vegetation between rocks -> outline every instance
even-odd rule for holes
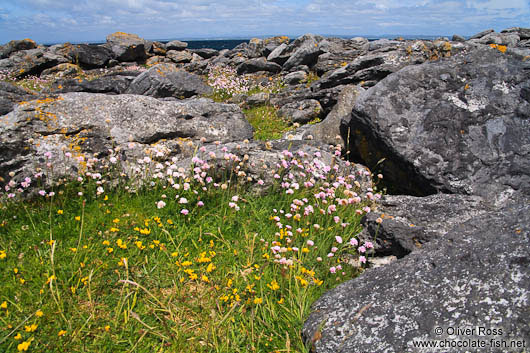
[[[208,153],[200,147],[188,171],[170,162],[156,162],[156,156],[147,156],[128,168],[122,169],[118,154],[111,150],[109,157],[84,159],[78,176],[51,187],[46,181],[56,172],[51,164],[44,165],[41,172],[27,177],[21,183],[7,182],[0,200],[0,279],[2,286],[0,297],[0,351],[66,352],[281,352],[307,352],[299,334],[311,304],[325,291],[357,275],[362,269],[366,252],[374,245],[370,242],[360,244],[355,235],[360,231],[359,221],[362,214],[368,212],[379,195],[370,190],[360,190],[359,175],[338,176],[336,166],[323,164],[318,154],[284,152],[275,169],[275,183],[258,197],[254,187],[264,184],[263,179],[253,180],[240,170],[241,163],[251,163],[223,149]],[[229,166],[221,170],[206,162],[207,158],[222,158]],[[63,158],[81,158],[66,151]]]

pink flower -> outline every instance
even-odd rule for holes
[[[311,240],[307,240],[307,245],[309,246],[313,246],[314,244],[315,243]]]
[[[335,239],[337,243],[342,244],[343,240],[342,237],[338,236],[335,236]]]
[[[369,241],[364,244],[366,248],[373,248],[374,246],[372,242]]]
[[[332,274],[336,273],[336,268],[334,267],[330,267],[330,269],[329,269],[331,273],[334,273]]]
[[[361,253],[365,253],[366,251],[366,250],[365,246],[360,246],[358,249],[359,252]]]
[[[166,203],[165,202],[161,200],[162,201],[158,201],[157,204],[157,208],[160,209],[164,208],[166,205]]]
[[[349,245],[356,246],[358,245],[358,243],[357,239],[353,238],[351,238],[349,242],[351,244]]]
[[[338,248],[336,247],[332,247],[331,250],[332,253],[334,253],[338,251]]]
[[[359,262],[362,263],[366,263],[366,257],[364,256],[360,256],[359,258]]]
[[[205,205],[204,204],[202,201],[198,201],[197,204],[197,206],[201,207]]]
[[[42,190],[41,189],[38,193],[42,196],[45,196],[46,195],[46,191]]]
[[[184,215],[188,215],[189,211],[190,210],[184,209],[179,212]]]

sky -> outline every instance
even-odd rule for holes
[[[0,44],[16,39],[30,38],[39,43],[85,42],[104,41],[108,34],[118,31],[133,33],[147,39],[245,38],[279,35],[294,37],[307,33],[348,36],[410,35],[449,36],[456,34],[468,36],[490,28],[498,31],[511,27],[530,27],[530,0],[224,0],[220,1],[206,0],[0,0]]]

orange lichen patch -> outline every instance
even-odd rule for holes
[[[505,53],[507,49],[507,46],[503,45],[492,44],[488,45],[492,48],[496,49],[503,53]]]

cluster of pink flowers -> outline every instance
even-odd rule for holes
[[[210,68],[208,76],[208,84],[216,90],[221,92],[230,97],[234,95],[248,92],[250,88],[249,80],[245,79],[243,76],[237,75],[237,72],[232,68],[224,66],[214,66]]]

